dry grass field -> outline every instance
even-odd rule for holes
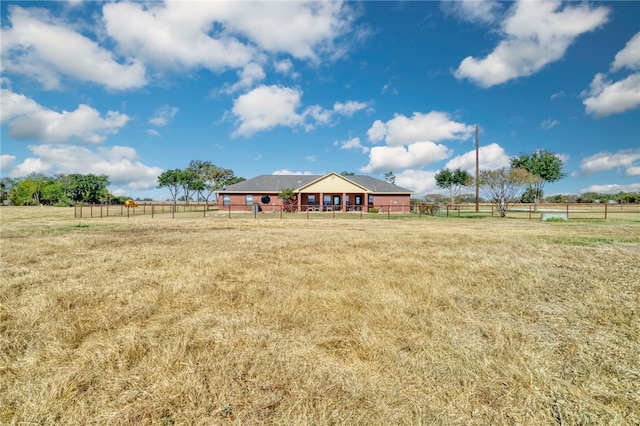
[[[640,219],[557,223],[496,219],[348,220],[265,220],[214,218],[73,218],[73,209],[2,207],[1,217],[0,322],[0,424],[101,424],[206,425],[215,424],[416,425],[420,424],[517,425],[640,424]]]

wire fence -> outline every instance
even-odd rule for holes
[[[377,205],[368,209],[363,206],[351,206],[344,210],[339,206],[301,205],[280,206],[244,205],[219,205],[215,203],[194,203],[184,204],[162,203],[134,203],[127,205],[89,204],[74,206],[74,218],[133,217],[175,217],[246,218],[263,219],[276,218],[280,219],[297,218],[315,219],[322,218],[342,219],[347,218],[368,219],[405,219],[434,217],[435,218],[466,218],[499,217],[499,213],[493,204],[479,204],[477,209],[475,203],[453,204],[416,203],[410,206],[390,205]],[[509,207],[506,219],[545,220],[551,219],[562,220],[603,220],[615,218],[622,219],[640,220],[640,204],[612,204],[602,203],[584,204],[540,204],[536,207],[532,204],[517,204]]]

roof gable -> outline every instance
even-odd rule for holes
[[[298,187],[299,192],[345,192],[343,193],[352,192],[370,192],[367,188],[352,181],[345,177],[334,172],[329,173],[329,174],[322,176],[315,180],[299,188]]]

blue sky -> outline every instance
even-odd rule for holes
[[[208,160],[247,179],[260,174],[351,172],[382,178],[387,171],[394,171],[396,182],[420,195],[439,192],[433,175],[445,167],[475,170],[474,127],[479,124],[480,168],[493,169],[509,165],[509,157],[544,148],[562,157],[567,177],[544,188],[547,195],[561,193],[640,191],[640,2],[477,1],[381,2],[19,2],[3,1],[1,52],[1,177],[21,177],[29,174],[90,173],[109,175],[113,194],[165,199],[165,191],[156,189],[158,175],[168,169],[186,167],[191,159]]]

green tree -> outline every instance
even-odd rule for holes
[[[385,173],[384,178],[386,182],[393,184],[395,184],[396,178],[396,177],[393,172],[394,171],[389,171]]]
[[[340,175],[345,176],[355,176],[355,173],[354,172],[344,171],[340,173],[342,174]]]
[[[292,212],[296,210],[297,204],[297,195],[292,188],[283,189],[278,195],[278,198],[281,199],[284,207],[284,210],[288,212]]]
[[[99,175],[89,174],[85,175],[79,174],[68,174],[69,182],[67,188],[67,192],[70,199],[75,203],[100,203],[103,198],[109,184],[108,177],[105,175]]]
[[[216,195],[218,190],[227,185],[229,185],[245,180],[242,178],[237,178],[234,174],[233,170],[219,167],[209,161],[193,160],[189,163],[189,168],[195,170],[198,178],[203,184],[199,186],[198,193],[207,203],[212,195]]]
[[[182,183],[182,170],[178,169],[171,169],[162,173],[158,178],[158,188],[167,188],[172,196],[174,207],[175,210],[177,203],[177,199],[183,186]]]
[[[454,205],[454,197],[458,195],[462,187],[469,186],[473,181],[472,176],[466,171],[459,168],[452,170],[446,168],[438,172],[435,176],[436,183],[438,187],[449,190],[450,199],[450,203]]]
[[[0,180],[0,203],[11,202],[12,193],[15,193],[15,188],[18,182],[16,179],[6,177],[1,179]]]
[[[479,179],[480,186],[486,194],[490,202],[495,206],[499,213],[500,217],[506,217],[509,207],[520,200],[521,195],[524,189],[529,185],[535,182],[537,178],[528,171],[522,168],[503,168],[495,170],[480,170]]]
[[[563,161],[555,154],[546,150],[536,150],[531,155],[523,154],[518,157],[511,158],[511,168],[522,168],[528,171],[539,179],[529,185],[534,196],[534,211],[537,211],[539,200],[542,198],[544,185],[548,182],[554,182],[561,179],[566,175],[562,173]]]

